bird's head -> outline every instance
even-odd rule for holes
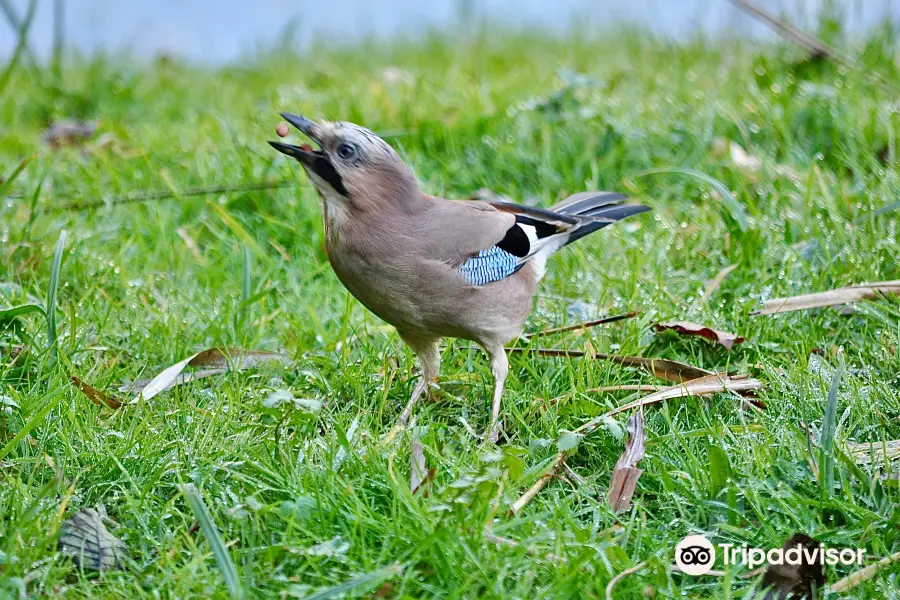
[[[369,130],[352,123],[323,121],[315,122],[297,115],[282,113],[283,117],[319,146],[318,150],[305,143],[299,146],[277,142],[269,142],[276,150],[294,158],[301,163],[315,187],[326,202],[347,203],[361,209],[366,209],[383,202],[395,202],[405,197],[417,189],[411,171],[389,144]]]

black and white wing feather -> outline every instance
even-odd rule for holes
[[[514,214],[515,222],[498,242],[466,260],[458,269],[471,285],[482,285],[503,279],[515,273],[531,260],[535,264],[538,277],[542,277],[547,258],[560,248],[623,218],[650,210],[645,206],[623,204],[627,196],[606,192],[586,192],[572,196],[549,210],[502,202],[489,202],[495,209]]]

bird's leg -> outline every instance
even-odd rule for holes
[[[490,424],[485,436],[486,440],[496,443],[499,433],[499,416],[504,385],[508,372],[508,360],[504,347],[500,345],[498,346],[485,348],[490,358],[492,374],[494,379],[494,386]]]
[[[387,435],[382,439],[382,444],[386,444],[395,438],[400,431],[408,422],[411,416],[414,405],[427,390],[429,385],[437,376],[439,372],[440,360],[439,344],[437,339],[425,339],[408,336],[400,335],[416,354],[422,373],[413,390],[409,400],[398,420]]]

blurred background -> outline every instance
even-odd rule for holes
[[[56,29],[64,34],[66,49],[84,54],[125,52],[140,58],[170,56],[206,63],[221,64],[287,40],[301,47],[318,38],[341,44],[367,38],[415,37],[431,29],[445,29],[472,22],[501,23],[509,27],[535,27],[559,31],[577,29],[600,30],[632,25],[662,36],[678,38],[695,35],[772,37],[771,31],[726,0],[480,0],[343,0],[319,1],[259,0],[251,3],[243,0],[165,0],[154,2],[99,0],[57,0],[38,3],[30,38],[31,48],[38,54],[50,56]],[[759,5],[780,14],[799,26],[813,26],[819,14],[840,14],[843,32],[862,33],[886,19],[896,20],[900,13],[900,0],[760,0]],[[0,57],[11,54],[16,39],[7,20],[0,19]],[[29,0],[0,0],[0,8],[21,18],[27,10]]]

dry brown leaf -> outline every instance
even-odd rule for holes
[[[718,343],[729,350],[735,345],[743,343],[746,338],[730,333],[713,329],[707,326],[688,321],[672,321],[670,322],[658,323],[654,326],[657,331],[665,331],[669,330],[681,334],[691,336],[699,336]]]
[[[535,333],[529,336],[533,338],[576,330],[581,330],[603,324],[611,323],[635,317],[639,315],[641,311],[632,311],[632,312],[606,317],[594,320],[568,326],[543,330]]]
[[[724,268],[717,273],[715,277],[709,280],[705,284],[705,289],[702,298],[705,301],[709,299],[721,286],[725,278],[738,267],[738,264],[733,264]]]
[[[113,409],[117,409],[121,407],[123,402],[114,396],[105,393],[82,381],[75,376],[71,376],[71,380],[75,387],[79,389],[90,401],[100,406],[104,406]]]
[[[91,138],[94,134],[96,130],[96,125],[91,123],[86,123],[71,119],[64,119],[51,124],[42,136],[42,141],[52,148],[58,148],[64,146],[82,144]]]
[[[863,443],[855,442],[844,442],[851,456],[861,463],[867,464],[872,463],[883,463],[900,460],[900,440],[890,440],[892,441]]]
[[[141,399],[150,400],[161,392],[173,386],[186,367],[211,367],[217,369],[226,369],[243,370],[264,362],[275,361],[284,362],[288,360],[286,356],[279,353],[262,351],[250,351],[237,348],[210,348],[197,353],[165,369],[147,383],[134,399],[133,403]]]
[[[835,289],[829,291],[775,299],[765,301],[761,309],[750,314],[755,315],[767,315],[846,304],[875,298],[882,294],[900,294],[900,280],[887,281]]]
[[[92,508],[86,508],[77,512],[61,524],[58,545],[61,553],[71,558],[75,564],[83,569],[88,569],[100,571],[121,568],[123,560],[127,555],[127,550],[124,543],[109,532],[103,522],[103,518],[99,512]]]
[[[579,393],[583,394],[598,393],[606,393],[620,391],[633,391],[651,393],[665,388],[663,387],[654,385],[636,384],[622,384],[624,385],[603,386],[584,390]],[[572,395],[571,391],[570,393],[550,399],[548,402],[552,404],[560,401]]]
[[[850,589],[874,577],[879,570],[895,562],[900,562],[900,552],[897,552],[849,575],[835,582],[831,587],[833,591],[841,593]]]
[[[411,443],[411,452],[410,456],[411,468],[411,473],[410,488],[413,495],[417,492],[427,475],[426,461],[422,444],[418,437],[414,436]]]
[[[713,140],[713,154],[718,157],[723,157],[727,155],[733,164],[742,169],[750,175],[754,175],[763,168],[763,161],[758,157],[748,153],[740,144],[722,137],[719,137]],[[800,177],[798,172],[789,166],[778,164],[774,164],[771,168],[778,174],[797,181]],[[756,181],[756,177],[751,177],[751,180]]]
[[[608,354],[594,353],[590,357],[599,360],[606,360],[626,366],[645,369],[658,378],[677,383],[688,381],[715,374],[713,372],[694,366],[672,360],[612,355]],[[568,358],[584,357],[587,353],[583,351],[539,348],[508,348],[507,353],[531,353],[543,356],[561,357]]]
[[[808,561],[806,552],[801,552],[801,565],[781,564],[770,564],[764,573],[760,588],[766,590],[763,600],[785,600],[789,598],[815,598],[815,590],[821,590],[825,582],[824,565],[816,561]],[[786,551],[799,547],[809,549],[810,553],[816,549],[824,553],[824,546],[816,540],[804,534],[795,534],[785,542],[782,548]]]
[[[210,369],[205,369],[189,372],[183,372],[170,383],[165,389],[170,389],[173,387],[217,375],[225,373],[229,370],[225,368],[214,368]],[[146,379],[139,379],[132,382],[126,382],[117,389],[122,393],[140,393],[152,381],[151,377]]]
[[[615,415],[643,405],[655,404],[673,398],[693,396],[700,396],[729,391],[741,394],[761,389],[763,386],[762,382],[756,379],[744,376],[730,376],[722,374],[714,374],[677,385],[669,387],[632,402],[617,407],[579,427],[575,432],[582,433],[588,433],[584,429],[590,424]]]
[[[643,409],[635,412],[629,421],[627,429],[629,436],[626,442],[625,450],[616,463],[611,478],[608,500],[609,507],[615,512],[620,512],[628,509],[638,481],[643,471],[636,466],[645,456],[646,435],[644,429]]]

